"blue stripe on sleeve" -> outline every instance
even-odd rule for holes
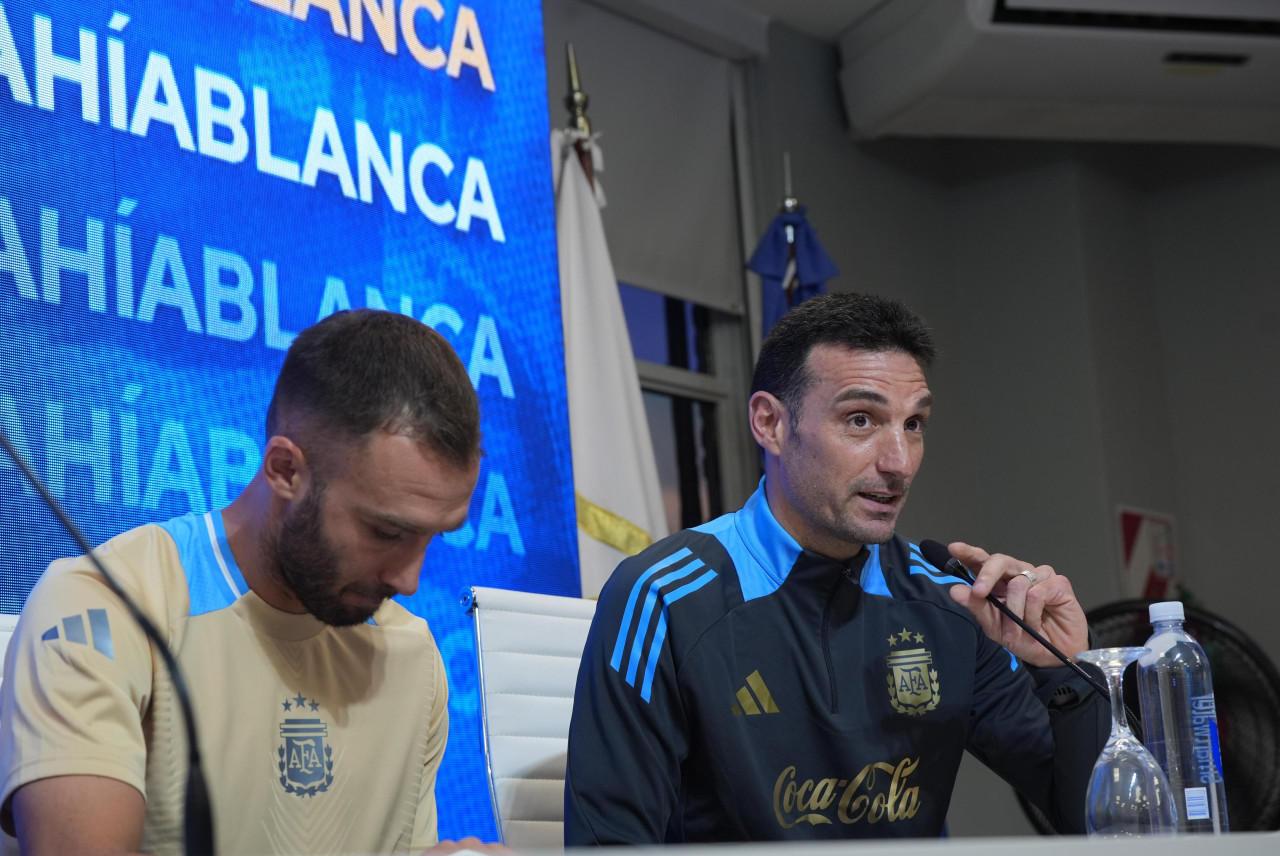
[[[958,584],[972,585],[968,581],[947,573],[935,567],[925,559],[917,544],[909,542],[909,562],[908,573],[915,575],[925,575],[935,582],[941,585],[950,585]]]
[[[615,671],[620,671],[625,641],[634,613],[634,609],[640,593],[647,581],[663,569],[692,554],[690,549],[684,548],[661,560],[646,571],[639,577],[633,586],[622,619],[610,664]]]
[[[664,598],[664,603],[660,613],[653,642],[649,649],[641,695],[647,703],[650,699],[653,680],[666,632],[669,605],[680,599],[700,589],[717,576],[716,571],[708,569],[705,573],[695,580],[675,590],[668,596]]]
[[[64,634],[64,638],[71,642],[82,644],[88,644],[83,617],[77,614],[65,617],[62,621]]]
[[[660,587],[687,576],[705,565],[701,560],[696,559],[691,562],[667,574],[655,581],[649,589],[631,648],[626,678],[628,683],[635,687],[635,680],[641,657],[641,651],[654,608],[660,597]]]
[[[108,658],[113,660],[113,642],[107,613],[105,609],[94,608],[87,611],[95,649]]]

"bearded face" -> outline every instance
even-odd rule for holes
[[[337,553],[325,530],[323,521],[325,485],[317,480],[309,491],[282,519],[278,530],[264,536],[263,554],[274,564],[277,576],[310,614],[327,625],[338,627],[352,626],[366,622],[378,608],[370,603],[379,603],[397,594],[392,586],[374,581],[343,583],[344,576]],[[357,602],[349,602],[348,595]]]

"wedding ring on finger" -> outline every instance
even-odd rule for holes
[[[1037,581],[1037,577],[1034,572],[1029,570],[1025,570],[1018,573],[1027,578],[1029,586],[1034,586]]]

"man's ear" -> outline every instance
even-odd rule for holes
[[[790,428],[790,419],[785,405],[772,394],[764,391],[756,391],[749,400],[749,422],[753,436],[757,444],[769,454],[779,456]]]
[[[268,440],[263,458],[262,473],[271,491],[283,500],[292,501],[297,498],[307,475],[308,468],[306,456],[302,449],[289,438],[279,435],[274,435]]]

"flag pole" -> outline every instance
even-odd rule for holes
[[[789,151],[784,151],[783,156],[784,182],[784,198],[781,206],[783,211],[789,212],[795,212],[800,205],[799,201],[793,194],[791,166]]]
[[[785,293],[788,306],[794,306],[798,285],[796,251],[796,230],[794,225],[787,223],[784,228],[787,247],[787,263],[781,283],[782,288]],[[784,178],[784,197],[781,208],[784,213],[794,214],[799,211],[800,203],[793,193],[791,166],[789,151],[784,151],[783,156]]]
[[[780,210],[757,245],[746,266],[761,276],[762,329],[765,334],[782,314],[802,301],[824,291],[826,280],[838,274],[839,270],[818,242],[815,234],[806,217],[806,208],[796,196],[793,184],[790,153],[783,151],[783,196]]]
[[[583,90],[573,45],[566,45],[569,88],[564,102],[569,111],[568,127],[551,131],[559,171],[556,183],[556,237],[559,265],[569,429],[572,452],[578,556],[583,596],[596,597],[616,565],[668,533],[655,456],[635,361],[602,220],[602,182],[594,178],[604,167],[586,115],[588,99]]]
[[[589,182],[594,188],[594,168],[589,147],[589,142],[591,134],[590,123],[586,115],[589,99],[586,93],[582,91],[576,57],[572,42],[566,42],[566,49],[569,91],[564,102],[570,116],[569,129],[583,135],[574,142],[574,147]]]

